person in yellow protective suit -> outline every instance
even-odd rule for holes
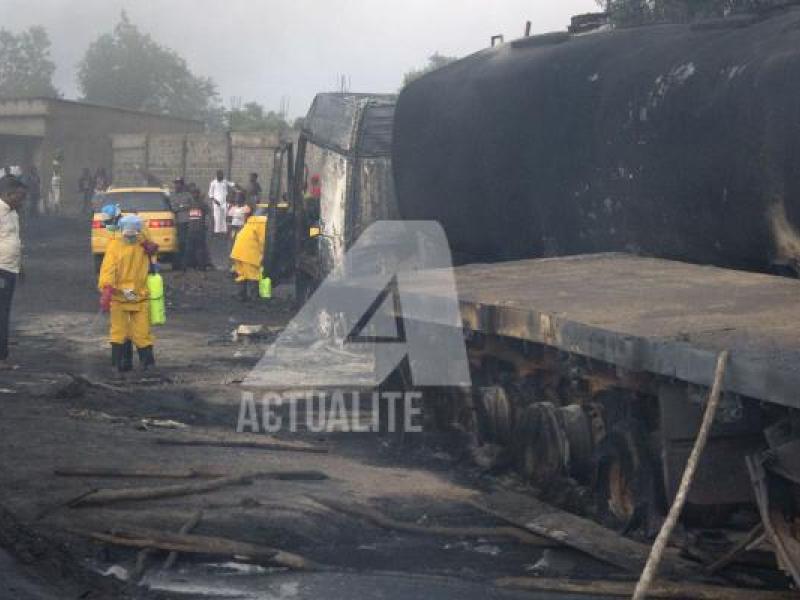
[[[266,220],[262,215],[250,216],[237,235],[230,256],[236,276],[235,280],[239,288],[239,297],[243,302],[252,297],[256,297],[258,293],[258,283],[261,277],[262,263],[266,234]]]
[[[108,233],[108,240],[119,239],[122,237],[119,227],[119,222],[123,217],[121,210],[118,204],[109,203],[103,206],[100,211],[100,216],[104,226]],[[131,339],[125,339],[118,364],[112,362],[112,367],[116,367],[121,371],[128,371],[132,370],[133,364],[133,349]],[[152,237],[145,223],[143,221],[141,233],[145,240],[152,242]]]
[[[110,339],[112,351],[112,364],[120,371],[128,370],[131,366],[124,360],[124,344],[130,339],[137,347],[140,364],[144,370],[154,366],[153,339],[150,328],[149,294],[147,284],[147,277],[152,268],[151,259],[157,252],[157,245],[143,236],[141,219],[134,215],[126,215],[119,220],[120,235],[109,240],[98,280],[98,288],[101,293],[101,310],[110,313]]]

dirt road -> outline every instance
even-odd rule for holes
[[[135,376],[124,383],[110,379],[105,317],[99,315],[85,224],[50,218],[32,223],[25,232],[26,277],[14,302],[12,355],[20,368],[0,377],[0,544],[7,553],[0,554],[0,598],[48,598],[48,588],[55,588],[61,598],[188,597],[293,598],[512,598],[518,595],[489,586],[496,576],[529,574],[545,550],[500,539],[442,537],[389,530],[319,504],[313,498],[377,507],[393,518],[421,525],[498,525],[466,502],[489,482],[465,464],[447,440],[423,433],[412,442],[378,434],[282,434],[277,441],[312,443],[328,450],[323,454],[263,449],[164,445],[158,441],[206,435],[234,437],[242,391],[236,385],[264,352],[266,343],[245,345],[231,341],[230,332],[242,322],[280,327],[292,314],[286,301],[246,306],[233,298],[235,291],[224,266],[224,243],[216,246],[219,269],[205,273],[164,273],[168,288],[168,324],[157,331],[156,356],[163,379]],[[90,541],[75,532],[144,529],[175,533],[200,509],[203,517],[193,533],[280,548],[325,566],[323,572],[301,574],[250,565],[238,560],[180,556],[174,569],[161,570],[165,552],[152,552],[144,565],[142,585],[131,584],[138,550]],[[228,475],[285,470],[322,472],[327,478],[320,481],[262,479],[201,494],[94,506],[68,508],[69,501],[98,488],[134,488],[187,483],[183,480],[55,475],[55,469],[94,469],[101,468],[169,472],[194,469]],[[565,553],[562,568],[590,575],[601,567]]]

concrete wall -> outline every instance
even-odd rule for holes
[[[152,135],[193,131],[203,131],[202,122],[166,117],[133,111],[68,102],[55,101],[50,104],[46,135],[42,144],[41,169],[43,182],[49,182],[53,158],[60,152],[63,156],[62,171],[62,211],[67,214],[78,214],[80,210],[80,199],[77,189],[77,182],[84,166],[94,172],[99,167],[104,167],[112,178],[112,134],[147,133]]]
[[[263,189],[267,191],[272,173],[273,153],[280,141],[277,135],[252,132],[231,132],[214,134],[116,135],[112,136],[113,180],[116,185],[139,185],[143,183],[138,167],[161,179],[164,184],[169,184],[178,176],[183,176],[187,183],[194,182],[205,192],[209,183],[218,169],[224,170],[232,181],[245,186],[251,173],[258,173]]]
[[[183,173],[187,183],[194,182],[202,189],[207,191],[209,183],[215,176],[216,170],[221,169],[228,175],[229,169],[228,159],[230,148],[230,140],[226,134],[209,134],[205,135],[192,135],[187,137],[187,160],[185,172]],[[182,174],[176,165],[175,175]],[[233,182],[244,183],[234,178],[231,178]],[[263,178],[264,174],[259,175]]]

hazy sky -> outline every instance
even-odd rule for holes
[[[57,64],[56,85],[69,99],[78,97],[74,71],[88,44],[98,35],[112,30],[123,8],[134,23],[164,45],[172,47],[188,61],[193,72],[213,77],[226,106],[232,97],[258,101],[271,109],[277,109],[283,97],[289,98],[289,112],[293,117],[304,113],[316,92],[335,89],[338,73],[349,76],[352,92],[396,92],[406,71],[424,65],[427,57],[435,52],[463,57],[488,45],[491,34],[503,33],[508,40],[522,35],[526,20],[532,20],[534,33],[565,29],[572,15],[597,9],[596,0],[53,0],[0,0],[3,9],[0,25],[14,31],[37,23],[46,27],[53,43],[53,57]]]

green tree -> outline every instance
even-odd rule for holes
[[[232,109],[226,113],[226,124],[229,129],[235,131],[257,131],[274,132],[279,134],[290,128],[290,126],[282,115],[273,111],[266,111],[262,105],[256,102],[248,102],[238,109]]]
[[[174,116],[205,120],[212,128],[219,128],[222,121],[222,112],[215,84],[211,79],[193,74],[185,60],[174,51],[158,44],[147,34],[140,31],[123,12],[112,33],[102,35],[91,44],[79,65],[78,80],[85,101],[130,108]]]
[[[431,56],[429,57],[427,65],[419,69],[412,70],[406,73],[403,78],[402,87],[404,87],[414,80],[428,73],[438,69],[457,60],[457,57],[445,56],[436,52]]]
[[[16,34],[4,29],[0,29],[0,97],[33,97],[38,96],[57,97],[59,94],[52,81],[55,65],[50,58],[50,41],[46,30],[38,25]]]

